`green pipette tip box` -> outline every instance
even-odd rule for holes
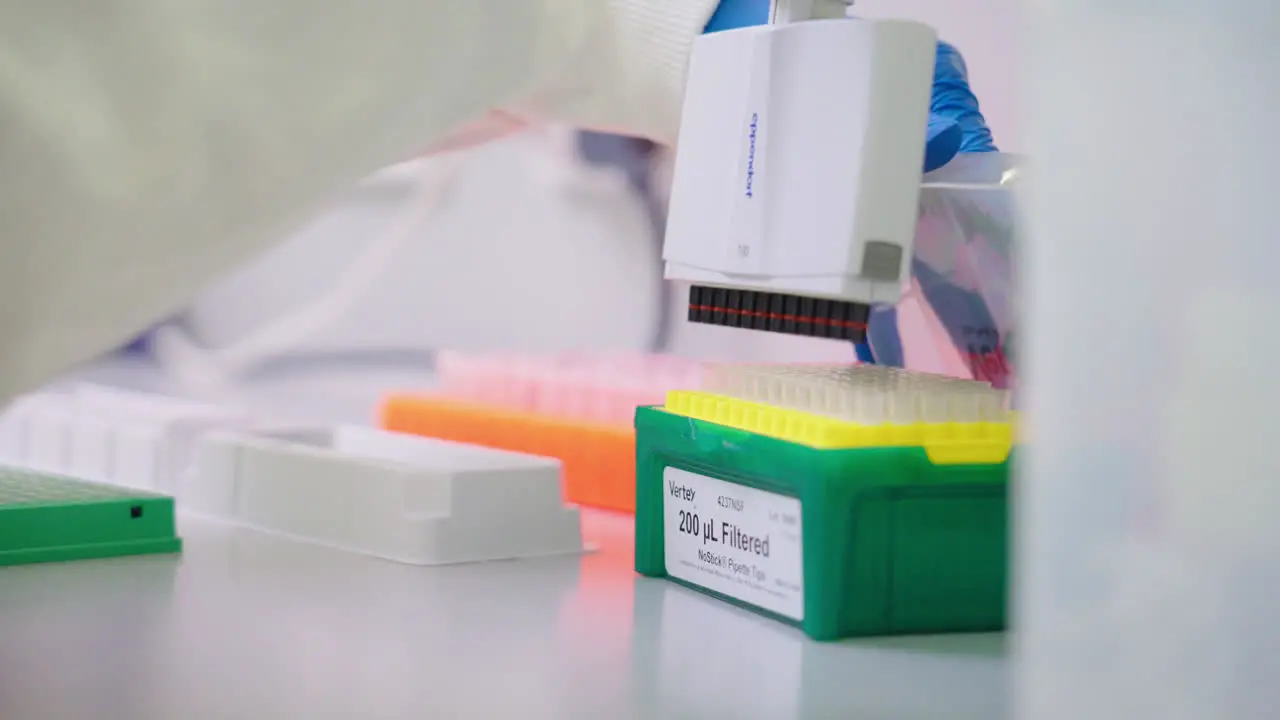
[[[660,577],[797,627],[817,641],[866,636],[998,631],[1005,629],[1008,564],[1008,479],[1010,459],[992,464],[936,465],[921,447],[820,449],[643,406],[637,410],[637,494],[635,567],[640,575]]]
[[[0,466],[0,566],[152,554],[179,553],[183,542],[176,534],[174,504],[170,497],[95,483],[58,475]]]

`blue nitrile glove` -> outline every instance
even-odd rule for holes
[[[768,22],[770,0],[722,0],[704,29],[704,34],[721,31],[764,24]]]
[[[960,152],[987,152],[996,150],[991,134],[981,114],[976,97],[969,86],[966,66],[959,52],[950,44],[939,42],[935,67],[930,116],[927,132],[924,168],[926,172],[942,167]],[[769,0],[722,0],[705,29],[707,33],[768,23]]]
[[[930,123],[931,131],[935,124],[952,123],[960,129],[960,141],[958,147],[959,153],[994,152],[997,148],[980,110],[978,101],[969,84],[965,61],[957,49],[948,43],[939,42],[937,52],[932,90]],[[942,164],[950,160],[952,153]]]

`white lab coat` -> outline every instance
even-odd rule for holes
[[[451,134],[499,109],[519,118],[552,120],[670,141],[676,132],[688,47],[713,13],[715,0],[35,0],[0,3],[0,403],[116,346],[189,300],[200,288],[265,249],[361,177],[450,140]]]

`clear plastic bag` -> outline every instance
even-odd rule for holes
[[[877,362],[915,370],[989,381],[998,388],[1013,388],[1017,313],[1014,279],[1018,229],[1016,201],[1022,162],[1017,156],[995,153],[960,155],[947,166],[924,177],[911,276],[897,305],[874,310],[867,335]]]

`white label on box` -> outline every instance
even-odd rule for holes
[[[664,535],[666,574],[800,622],[804,618],[803,563],[800,502],[795,498],[764,491],[667,466],[664,472]]]

